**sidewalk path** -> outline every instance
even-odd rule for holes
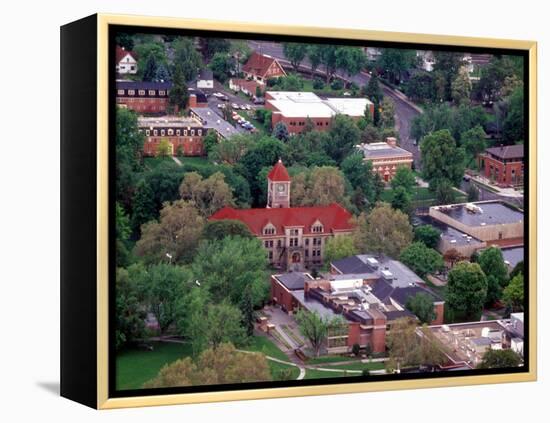
[[[172,158],[176,164],[177,163],[180,166],[182,166],[182,162],[177,158],[178,157],[172,156]]]

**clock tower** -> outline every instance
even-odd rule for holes
[[[290,208],[290,189],[291,181],[286,168],[280,159],[279,159],[267,176],[268,181],[267,208]]]

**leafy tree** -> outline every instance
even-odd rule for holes
[[[233,345],[226,343],[221,345],[216,349],[208,349],[202,352],[195,363],[188,357],[180,359],[163,367],[155,378],[144,384],[143,388],[159,388],[201,385],[230,384],[270,381],[271,377],[267,360],[262,353],[247,353],[237,351]]]
[[[363,89],[363,94],[372,102],[376,105],[381,104],[384,96],[379,82],[379,78],[377,74],[370,75],[367,85]]]
[[[253,236],[246,224],[238,220],[226,219],[228,220],[215,220],[207,222],[204,228],[202,238],[208,241],[212,241],[221,240],[226,237],[233,236],[238,236],[246,238],[252,238]]]
[[[161,63],[160,63],[157,68],[155,75],[154,80],[158,82],[168,82],[172,79],[170,79],[170,74],[165,64]]]
[[[143,72],[143,78],[142,76],[143,81],[150,82],[155,80],[158,67],[155,56],[154,54],[149,54],[145,63],[145,68]]]
[[[449,204],[454,203],[456,198],[455,191],[453,187],[449,181],[444,179],[437,184],[435,191],[436,205]]]
[[[444,80],[445,94],[444,100],[452,100],[452,83],[457,77],[463,64],[463,53],[446,51],[435,51],[434,56],[435,62],[433,70],[441,74]]]
[[[412,228],[406,215],[400,211],[392,209],[389,204],[381,202],[377,204],[367,216],[363,212],[357,219],[357,228],[355,234],[356,247],[361,251],[367,251],[379,254],[385,254],[391,257],[397,258],[401,253],[411,242],[413,237]]]
[[[414,174],[410,168],[403,166],[399,166],[396,172],[390,183],[392,188],[396,189],[400,187],[404,188],[406,192],[412,194],[413,190],[416,185],[416,180]]]
[[[524,311],[524,278],[522,273],[519,273],[513,277],[508,285],[504,289],[502,298],[507,306],[511,308],[513,312]]]
[[[160,220],[148,222],[142,226],[142,238],[136,243],[135,253],[148,263],[158,263],[162,261],[177,263],[185,263],[191,260],[197,247],[204,225],[204,219],[194,205],[182,200],[171,203],[166,203],[160,213]]]
[[[345,71],[349,79],[353,76],[357,74],[365,67],[366,63],[366,57],[361,48],[355,47],[340,47],[336,52],[336,66],[341,69]]]
[[[250,285],[246,285],[244,289],[239,307],[242,313],[242,318],[241,320],[243,328],[244,326],[246,336],[250,337],[253,335],[255,318],[254,313],[254,299],[252,290]]]
[[[314,75],[317,68],[318,68],[322,61],[322,45],[316,45],[314,44],[309,46],[307,50],[307,56],[311,65],[311,73],[312,77]]]
[[[174,74],[176,69],[182,74],[182,82],[192,81],[197,76],[199,68],[201,67],[202,63],[199,53],[196,50],[191,37],[178,37],[172,44],[174,52],[173,62]]]
[[[377,66],[386,74],[390,82],[395,84],[399,84],[402,78],[402,74],[413,66],[416,59],[416,52],[413,50],[389,48],[384,48],[377,62]]]
[[[190,172],[185,174],[184,178],[179,188],[180,195],[183,200],[193,202],[202,216],[208,217],[223,207],[232,205],[234,201],[230,187],[225,181],[225,176],[221,172],[217,172],[205,179],[197,172]]]
[[[477,126],[468,130],[461,134],[460,138],[460,142],[466,153],[470,163],[475,162],[479,154],[483,152],[486,148],[486,134],[481,125],[477,125]]]
[[[131,234],[130,220],[121,205],[117,202],[115,205],[115,220],[116,242],[116,258],[117,266],[123,266],[127,265],[129,260],[128,241]]]
[[[404,367],[416,365],[424,365],[434,367],[438,365],[444,364],[447,358],[440,348],[437,342],[428,328],[423,327],[420,332],[421,337],[417,332],[416,324],[415,320],[408,318],[396,319],[391,325],[391,329],[386,338],[386,343],[389,355],[389,359],[386,363],[387,370],[399,370]]]
[[[446,181],[452,185],[458,186],[462,179],[464,172],[464,152],[461,148],[457,147],[456,142],[448,130],[440,130],[425,136],[421,141],[420,147],[422,164],[422,171],[424,179],[429,182],[431,191],[436,191],[438,186]]]
[[[231,165],[233,165],[240,161],[247,153],[251,148],[254,143],[254,138],[248,134],[237,134],[221,142],[217,143],[211,148],[209,156],[212,160]]]
[[[337,52],[340,47],[334,45],[324,44],[317,47],[320,49],[320,63],[324,65],[326,78],[326,83],[329,84],[332,78],[336,71],[337,67]]]
[[[135,44],[133,51],[136,53],[137,59],[138,78],[139,77],[143,78],[147,67],[146,63],[152,55],[157,66],[161,64],[166,64],[167,62],[165,47],[164,43],[156,40],[151,39],[144,42],[140,42]],[[152,75],[153,80],[155,76],[154,72]]]
[[[303,79],[296,74],[288,74],[288,75],[277,78],[273,87],[279,90],[286,91],[302,91],[304,83]]]
[[[117,350],[130,343],[142,337],[145,329],[144,320],[146,314],[141,306],[142,298],[135,279],[131,275],[140,266],[134,265],[129,270],[122,268],[117,268],[115,281],[116,285],[116,314],[116,333],[115,337]]]
[[[522,360],[520,356],[514,351],[510,349],[496,350],[488,349],[483,356],[482,361],[478,364],[477,368],[480,369],[506,368],[510,368],[517,367],[521,364]]]
[[[117,45],[123,48],[128,51],[131,51],[134,47],[134,39],[132,35],[127,33],[119,32],[117,32],[117,34],[115,38],[116,42]]]
[[[422,225],[414,228],[414,238],[415,242],[421,242],[425,244],[429,248],[436,249],[439,243],[440,239],[441,231],[431,225]]]
[[[202,287],[208,290],[214,303],[219,303],[228,300],[235,306],[240,307],[243,303],[243,293],[246,287],[250,286],[250,297],[254,307],[261,305],[268,295],[268,283],[265,277],[265,271],[267,264],[266,254],[259,240],[255,238],[245,238],[238,237],[226,237],[221,240],[201,243],[192,266],[193,273],[200,282]]]
[[[164,138],[163,138],[158,145],[156,151],[156,156],[159,157],[167,157],[171,156],[172,152],[172,146],[168,139]]]
[[[502,134],[504,143],[513,144],[524,139],[524,100],[523,87],[518,87],[511,95],[509,98],[509,105],[508,112],[503,123],[503,130]]]
[[[316,167],[311,171],[310,178],[311,182],[309,194],[309,199],[305,200],[307,204],[316,205],[327,205],[333,203],[340,203],[344,202],[345,194],[345,179],[341,171],[335,167],[325,166],[320,167]]]
[[[408,215],[411,211],[411,201],[412,203],[411,195],[403,186],[399,186],[392,190],[392,195],[391,204],[392,208],[399,210],[404,213]]]
[[[414,242],[402,251],[400,256],[400,260],[420,276],[423,277],[428,274],[440,271],[444,266],[443,257],[435,250],[428,247],[422,242]]]
[[[173,79],[172,86],[169,93],[169,104],[173,109],[177,109],[182,110],[186,108],[189,98],[189,94],[187,86],[184,79],[184,75],[181,66],[175,66],[173,72]]]
[[[353,188],[355,193],[355,199],[354,203],[359,210],[368,209],[374,205],[379,198],[382,188],[382,184],[377,174],[372,171],[372,163],[364,161],[361,154],[351,154],[342,161],[340,168]]]
[[[301,333],[310,343],[316,357],[318,357],[322,346],[326,340],[329,326],[330,326],[330,321],[325,317],[320,316],[317,311],[310,312],[302,309],[299,309],[295,316],[297,322]]]
[[[406,306],[411,312],[417,316],[421,323],[429,324],[436,318],[436,314],[434,310],[433,298],[429,295],[425,293],[420,292],[415,295],[407,300]]]
[[[523,81],[523,59],[519,57],[519,62],[516,62],[514,57],[508,56],[494,56],[488,66],[484,66],[481,70],[480,79],[476,85],[474,91],[475,98],[479,100],[492,101],[497,101],[504,97],[509,91],[511,81],[510,78],[516,78],[516,83]],[[505,88],[507,78],[508,80],[508,87]]]
[[[506,264],[504,262],[501,249],[497,247],[490,247],[479,253],[478,263],[487,277],[488,283],[488,289],[486,301],[487,306],[492,304],[501,297],[502,290],[508,282],[508,273]]]
[[[141,157],[141,152],[143,147],[144,137],[142,133],[140,133],[137,122],[137,114],[129,109],[117,108],[115,125],[116,129],[115,145],[116,163],[116,200],[127,210],[131,210],[131,200],[134,190],[136,173],[142,170]]]
[[[453,310],[463,314],[468,319],[475,319],[481,311],[486,299],[488,286],[487,279],[480,266],[476,263],[460,262],[453,267],[448,275],[448,279],[446,301],[449,307]]]
[[[511,279],[512,279],[519,274],[524,274],[524,261],[522,260],[517,263],[512,271],[510,272],[509,277]]]
[[[181,311],[178,306],[181,297],[184,296],[192,279],[189,271],[181,267],[163,263],[150,266],[146,269],[142,266],[140,272],[136,276],[139,289],[143,294],[144,300],[148,310],[154,315],[159,326],[160,335],[165,334],[168,329],[179,319],[179,314]]]
[[[325,246],[325,252],[324,250],[326,264],[343,258],[352,256],[358,254],[358,251],[355,246],[353,237],[349,236],[335,236],[327,239]]]
[[[367,124],[363,130],[363,131],[361,135],[361,141],[365,143],[369,143],[378,142],[382,140],[382,131],[378,128],[375,126],[371,124]]]
[[[286,142],[289,140],[290,135],[286,126],[283,122],[278,122],[275,126],[273,132],[273,136],[279,140]]]
[[[334,119],[329,134],[332,140],[326,147],[326,152],[336,163],[341,163],[343,159],[351,153],[360,140],[360,132],[352,119],[346,115],[337,114]]]
[[[421,71],[423,72],[418,72],[413,75],[406,84],[404,92],[410,99],[416,102],[432,102],[436,100],[436,91],[434,74],[430,72]]]
[[[470,100],[470,96],[472,89],[472,84],[469,77],[467,69],[463,67],[458,73],[456,77],[451,84],[451,95],[452,99],[455,104],[469,104]]]
[[[231,343],[238,346],[243,345],[246,338],[246,332],[242,325],[242,314],[240,310],[233,305],[226,302],[216,304],[210,304],[207,309],[205,317],[206,322],[204,335],[206,345],[216,351],[220,344],[225,343]]]
[[[298,71],[300,64],[305,58],[307,54],[308,50],[308,45],[304,43],[294,43],[288,42],[283,44],[283,52],[286,58],[289,60],[295,71]]]
[[[140,180],[137,186],[132,200],[133,208],[131,221],[131,225],[133,232],[139,234],[140,232],[141,225],[156,218],[157,212],[154,199],[154,195],[148,183],[144,180]]]
[[[389,97],[385,97],[380,105],[381,112],[380,113],[380,126],[383,128],[395,128],[395,105],[393,101]]]
[[[199,40],[202,52],[206,61],[210,61],[217,54],[223,54],[227,55],[231,49],[231,41],[225,38],[201,37]]]
[[[222,52],[218,52],[214,54],[214,55],[208,67],[212,70],[214,77],[222,83],[223,83],[229,79],[233,66],[230,56],[226,53]]]

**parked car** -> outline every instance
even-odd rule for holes
[[[235,103],[231,103],[233,104],[231,105],[233,109],[237,110],[239,109],[239,105]]]
[[[254,97],[253,102],[253,103],[257,105],[261,105],[265,104],[265,99],[262,97]]]
[[[246,104],[245,107],[246,110],[251,110],[251,106],[248,104]]]
[[[239,106],[241,110],[246,110],[246,106],[245,105],[241,105]]]

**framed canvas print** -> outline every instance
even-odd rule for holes
[[[61,395],[95,408],[109,408],[508,382],[536,380],[536,42],[336,29],[276,26],[164,18],[94,15],[61,27],[61,271]]]

